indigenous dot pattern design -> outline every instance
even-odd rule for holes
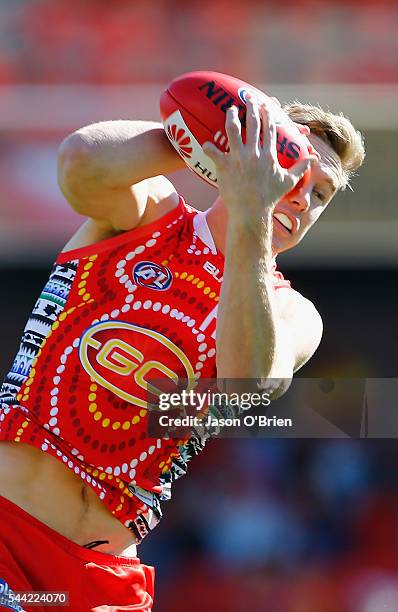
[[[26,325],[23,333],[20,346],[11,368],[0,389],[0,404],[5,406],[13,404],[22,384],[29,379],[33,381],[35,372],[32,373],[32,365],[46,341],[51,334],[53,325],[64,309],[66,301],[75,277],[78,263],[71,261],[61,265],[55,264],[51,273],[49,279],[37,301]],[[26,391],[28,395],[30,385],[26,385]]]
[[[215,377],[215,326],[224,260],[222,254],[209,248],[195,232],[193,220],[198,213],[180,198],[179,206],[154,223],[122,234],[90,246],[60,254],[44,290],[35,307],[23,335],[20,349],[1,390],[0,439],[28,443],[57,458],[93,489],[114,515],[141,540],[161,519],[161,501],[169,499],[171,482],[185,473],[188,461],[204,447],[205,437],[198,435],[182,440],[148,437],[148,412],[145,379],[168,376],[196,381]],[[143,266],[150,283],[135,283],[134,268],[141,260],[153,265]],[[165,266],[173,278],[165,290],[162,282]],[[219,278],[206,269],[205,262],[219,272]]]

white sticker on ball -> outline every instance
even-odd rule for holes
[[[201,178],[211,185],[217,186],[216,168],[213,162],[203,151],[202,147],[187,126],[179,110],[177,110],[164,120],[163,123],[167,136],[174,147],[184,160],[189,168],[197,174]]]

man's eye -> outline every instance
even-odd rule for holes
[[[316,197],[321,201],[324,202],[326,199],[326,197],[324,193],[318,190],[314,190],[313,192]]]

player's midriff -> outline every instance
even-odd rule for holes
[[[60,462],[32,446],[13,442],[1,441],[0,446],[0,495],[8,499],[48,526],[74,542],[82,546],[91,542],[108,540],[109,544],[102,544],[96,547],[97,550],[108,554],[131,557],[136,555],[134,535],[115,518],[88,485]]]

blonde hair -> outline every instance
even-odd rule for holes
[[[341,189],[345,189],[349,184],[350,178],[354,175],[356,170],[362,165],[365,155],[364,141],[363,136],[342,113],[338,114],[334,114],[319,107],[296,101],[283,106],[284,110],[294,122],[306,125],[310,128],[310,131],[331,146],[340,159],[342,168],[342,180]]]

